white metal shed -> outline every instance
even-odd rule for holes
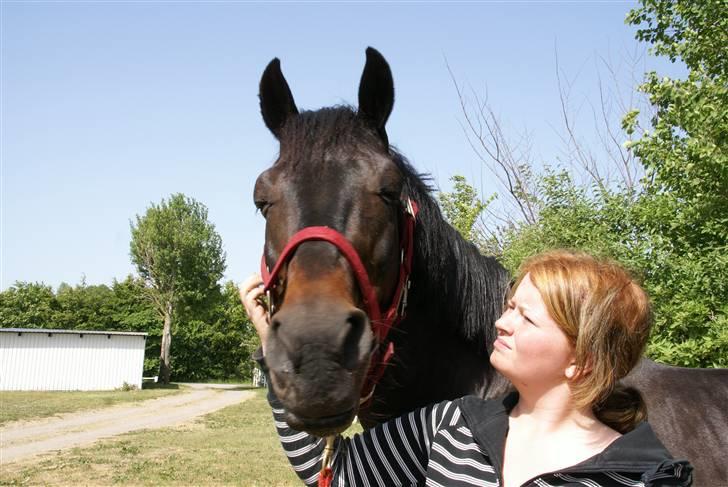
[[[124,383],[141,388],[143,369],[146,333],[106,331],[0,328],[0,390],[110,390],[122,387]]]

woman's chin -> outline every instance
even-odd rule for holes
[[[502,353],[496,349],[494,349],[489,358],[491,364],[496,371],[510,380],[508,372],[507,362],[502,355]]]
[[[495,368],[500,372],[499,367],[502,361],[502,358],[501,353],[499,350],[494,348],[489,357],[489,358],[491,365]]]

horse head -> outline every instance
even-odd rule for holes
[[[265,124],[279,142],[279,156],[273,165],[257,178],[254,193],[255,204],[266,220],[263,272],[274,271],[267,285],[270,289],[271,327],[266,346],[266,357],[273,389],[287,410],[287,421],[292,427],[322,436],[346,429],[356,415],[372,358],[380,348],[381,338],[373,327],[371,309],[385,309],[395,298],[402,255],[403,175],[391,158],[385,125],[395,102],[392,75],[386,60],[375,50],[369,47],[359,88],[358,109],[344,106],[308,111],[299,111],[276,58],[264,70],[260,84],[260,107]],[[299,238],[303,229],[313,229],[334,234],[333,238]]]

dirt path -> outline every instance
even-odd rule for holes
[[[252,391],[229,390],[228,388],[194,384],[191,392],[145,401],[131,405],[120,405],[100,410],[66,414],[58,417],[39,420],[8,423],[0,429],[0,463],[5,464],[47,452],[91,444],[100,439],[140,429],[158,428],[179,425],[197,417],[246,400],[254,394]]]

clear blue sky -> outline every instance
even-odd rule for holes
[[[257,175],[274,161],[278,147],[259,116],[257,89],[260,74],[271,59],[278,56],[300,109],[355,101],[366,46],[377,47],[392,65],[397,101],[387,129],[391,140],[421,171],[431,172],[440,188],[448,189],[450,176],[462,173],[489,194],[497,191],[468,145],[460,125],[461,116],[456,94],[445,64],[446,58],[459,81],[489,94],[490,103],[510,128],[531,131],[538,159],[550,162],[558,151],[559,110],[554,61],[555,45],[563,71],[576,80],[575,95],[596,101],[597,59],[639,49],[632,29],[622,21],[634,2],[357,3],[103,2],[2,2],[2,13],[2,252],[0,285],[3,290],[18,280],[76,284],[84,274],[89,284],[108,283],[134,271],[129,258],[129,220],[169,194],[180,191],[204,203],[223,241],[227,256],[226,278],[238,282],[258,268],[263,241],[263,221],[252,204],[252,188]]]

